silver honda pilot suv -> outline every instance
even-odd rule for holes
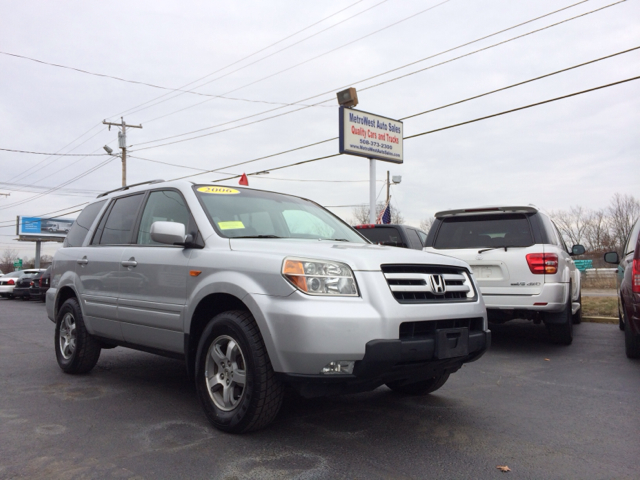
[[[374,245],[334,215],[312,201],[278,193],[180,181],[153,181],[104,193],[82,211],[53,260],[52,284],[47,294],[47,315],[55,324],[55,353],[59,365],[65,373],[86,373],[96,365],[102,349],[122,346],[185,360],[207,417],[215,427],[227,432],[246,432],[266,426],[275,418],[282,403],[284,385],[289,385],[306,397],[369,391],[383,385],[403,394],[427,394],[441,387],[464,363],[478,359],[490,345],[485,306],[466,262],[457,259],[413,250]]]

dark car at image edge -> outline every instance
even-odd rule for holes
[[[618,265],[617,280],[619,319],[619,326],[625,333],[625,351],[628,358],[640,358],[640,220],[638,218],[625,244],[621,259],[616,252],[607,252],[604,257],[606,262]]]

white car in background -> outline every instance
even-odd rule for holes
[[[38,273],[46,269],[26,269],[12,272],[5,275],[0,276],[0,297],[13,298],[13,291],[19,279],[25,275]]]
[[[443,254],[461,259],[469,263],[486,304],[489,322],[502,323],[515,318],[531,319],[536,323],[545,322],[552,343],[570,345],[573,337],[573,325],[581,321],[581,291],[580,274],[571,257],[586,252],[582,245],[575,245],[569,250],[551,219],[534,206],[499,206],[445,211],[438,212],[428,235],[425,251]]]

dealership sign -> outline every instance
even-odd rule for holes
[[[403,163],[403,125],[401,121],[391,119],[341,106],[339,110],[339,152],[363,157],[401,164]]]
[[[19,216],[17,226],[17,235],[24,237],[66,237],[74,221],[74,220],[58,218],[46,218]]]

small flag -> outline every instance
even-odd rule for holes
[[[247,177],[246,173],[243,173],[239,181],[239,185],[249,186],[248,178]]]
[[[391,218],[390,205],[391,204],[387,203],[377,219],[376,224],[390,224],[391,222]]]

